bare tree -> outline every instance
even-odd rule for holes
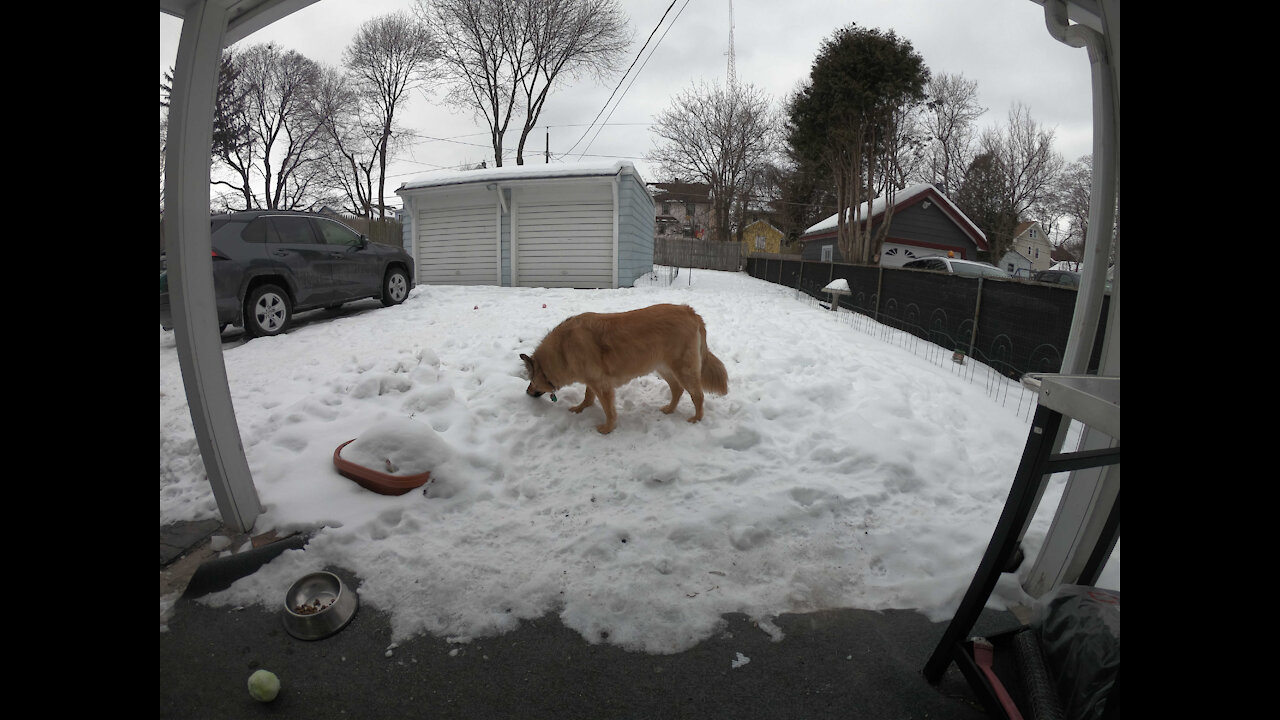
[[[353,75],[357,94],[379,130],[375,140],[375,153],[378,164],[378,180],[377,201],[379,219],[385,219],[385,195],[386,169],[397,112],[408,99],[409,91],[430,78],[433,70],[434,47],[429,32],[408,13],[400,11],[372,19],[361,26],[343,55],[343,64]]]
[[[438,41],[439,55],[450,90],[446,100],[452,104],[471,108],[484,118],[488,126],[497,165],[502,166],[503,139],[514,110],[521,80],[506,62],[506,38],[512,34],[509,29],[510,17],[503,13],[507,0],[419,0],[415,11]]]
[[[774,153],[776,144],[776,123],[769,99],[763,91],[749,84],[726,89],[716,85],[699,84],[675,97],[671,106],[657,117],[651,129],[660,140],[646,157],[661,168],[664,176],[696,178],[711,187],[713,217],[712,222],[716,240],[729,240],[733,204],[741,200],[761,174]]]
[[[925,162],[918,176],[922,182],[933,184],[944,194],[949,196],[958,191],[965,171],[975,157],[976,121],[987,111],[977,103],[977,82],[957,75],[943,73],[931,77],[926,90],[928,99],[918,118],[920,130],[928,137],[928,146],[925,156]]]
[[[1065,231],[1056,238],[1055,245],[1064,248],[1078,258],[1082,257],[1089,230],[1089,218],[1093,168],[1091,155],[1086,155],[1065,166],[1058,179],[1052,199],[1046,205],[1047,211],[1052,213],[1055,219],[1061,219],[1064,223],[1054,223],[1059,226],[1065,223]]]
[[[629,43],[625,16],[616,0],[417,0],[417,12],[436,40],[443,71],[451,89],[447,100],[482,115],[489,128],[496,166],[503,166],[505,136],[514,115],[521,112],[524,118],[516,154],[517,164],[523,164],[523,152],[529,132],[534,128],[550,91],[564,78],[586,74],[600,76],[611,72]]]
[[[378,164],[377,148],[383,127],[377,121],[362,115],[360,103],[347,75],[337,69],[324,68],[315,96],[315,112],[322,122],[332,149],[327,158],[330,178],[326,185],[341,195],[344,208],[354,216],[371,217],[374,197],[373,170]]]
[[[1007,126],[991,128],[984,132],[979,141],[980,152],[970,164],[957,194],[957,204],[986,234],[992,259],[998,259],[1009,248],[1017,224],[1030,215],[1039,214],[1039,209],[1051,199],[1063,165],[1062,157],[1053,150],[1053,131],[1045,129],[1031,117],[1029,109],[1019,103],[1014,103],[1009,112]]]
[[[520,73],[525,116],[516,156],[518,166],[524,164],[524,152],[529,135],[536,125],[550,91],[567,77],[589,76],[598,79],[606,77],[619,70],[619,61],[630,43],[627,18],[616,0],[542,0],[523,3],[525,32],[530,40],[527,73]]]
[[[295,209],[309,206],[323,172],[323,148],[325,134],[313,106],[313,97],[320,75],[318,64],[295,51],[284,51],[270,44],[251,46],[235,56],[238,73],[236,81],[243,94],[243,104],[239,111],[238,125],[244,128],[243,142],[230,144],[220,150],[217,158],[235,175],[235,181],[214,180],[212,184],[230,187],[243,203],[243,208]],[[235,203],[224,197],[223,204],[229,208]]]
[[[1063,159],[1053,149],[1054,132],[1043,127],[1031,117],[1030,109],[1020,103],[1014,103],[1009,112],[1007,127],[988,130],[981,138],[982,149],[997,158],[1005,173],[1005,189],[1009,209],[1020,216],[1049,194],[1063,167]]]

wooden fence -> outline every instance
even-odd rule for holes
[[[678,267],[709,269],[735,272],[742,269],[741,247],[739,243],[712,241],[660,236],[655,237],[654,254],[654,264]]]

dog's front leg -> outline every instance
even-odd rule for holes
[[[602,434],[607,434],[613,430],[616,424],[616,412],[614,404],[614,390],[610,387],[599,389],[598,397],[605,414],[606,419],[604,424],[598,425],[596,429]]]
[[[594,402],[595,396],[590,386],[587,386],[584,400],[574,407],[570,408],[570,412],[576,413],[580,413]]]

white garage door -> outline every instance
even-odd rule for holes
[[[608,182],[589,184],[577,184],[522,191],[517,195],[517,285],[527,287],[611,288],[614,283],[613,200],[612,185]]]
[[[500,283],[497,235],[496,197],[492,192],[476,191],[433,193],[418,201],[418,277],[421,282],[429,284],[477,285],[496,285]]]

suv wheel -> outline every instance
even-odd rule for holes
[[[409,280],[406,272],[399,268],[390,268],[384,279],[381,301],[384,306],[390,306],[402,303],[407,297],[409,290]]]
[[[290,300],[287,294],[277,286],[268,284],[257,287],[250,294],[246,302],[245,313],[245,329],[251,336],[262,337],[278,335],[285,330],[291,320],[292,310]]]

